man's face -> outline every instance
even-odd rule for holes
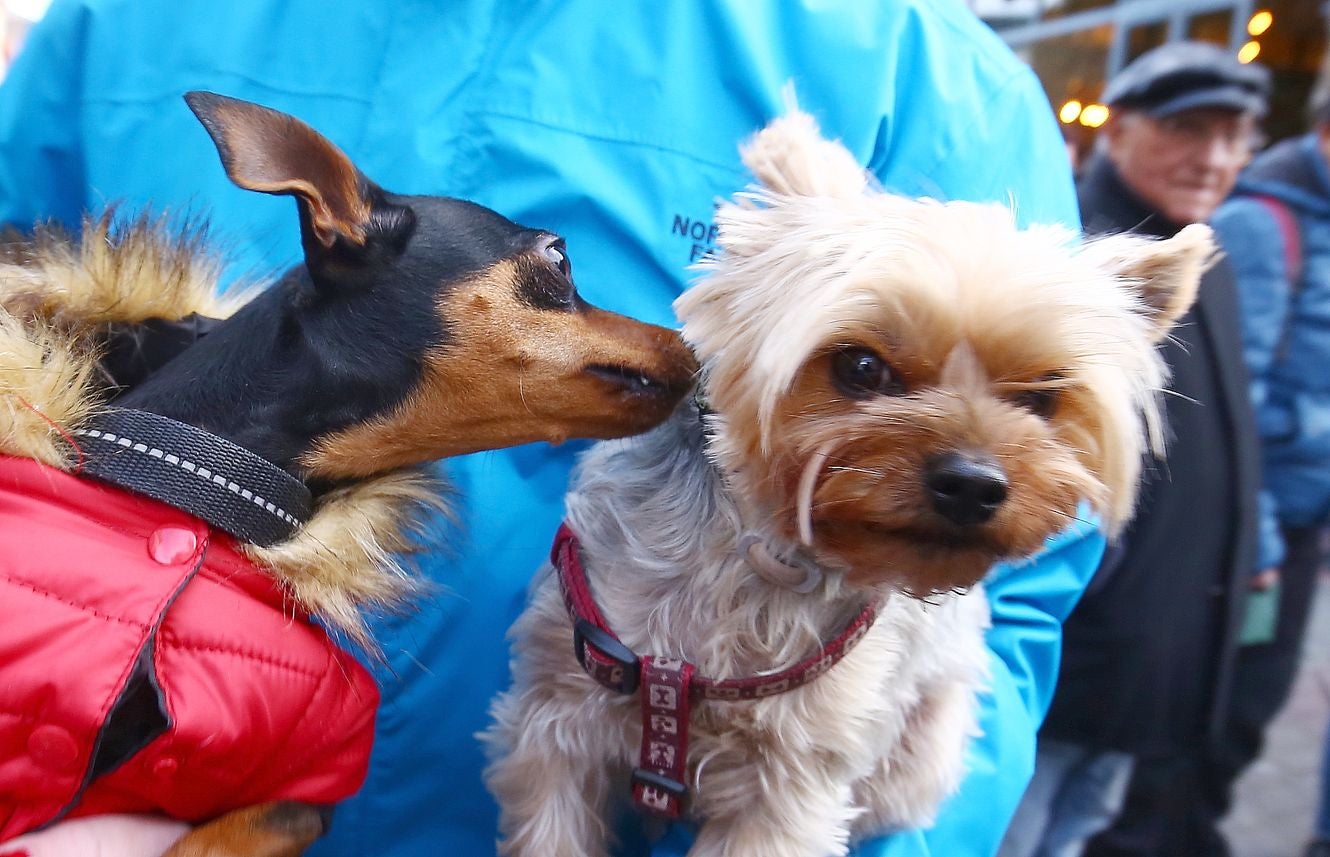
[[[1255,118],[1252,114],[1214,108],[1195,108],[1156,119],[1138,111],[1127,111],[1114,118],[1107,129],[1108,156],[1130,189],[1171,222],[1180,225],[1206,221],[1232,189],[1240,170],[1250,158],[1255,132]]]

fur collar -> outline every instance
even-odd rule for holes
[[[156,318],[179,319],[193,313],[221,319],[243,305],[257,289],[234,290],[218,297],[221,262],[205,248],[203,230],[194,224],[179,228],[143,218],[119,227],[112,212],[85,222],[79,240],[52,228],[39,229],[33,238],[6,245],[0,253],[0,454],[30,458],[63,470],[72,470],[77,459],[68,435],[105,403],[105,382],[96,365],[95,336],[102,325]],[[363,611],[398,606],[417,586],[395,556],[415,547],[426,512],[443,510],[441,484],[423,471],[404,469],[320,496],[312,519],[288,541],[267,548],[245,545],[241,549],[260,567],[270,572],[298,604],[363,644],[369,642]]]

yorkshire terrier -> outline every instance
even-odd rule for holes
[[[1027,557],[1076,519],[1094,513],[1112,534],[1130,517],[1143,456],[1163,441],[1157,401],[1167,374],[1155,346],[1190,305],[1214,247],[1207,227],[1191,225],[1166,242],[1119,236],[1081,244],[1062,227],[1019,228],[1005,206],[906,199],[880,191],[842,145],[822,138],[811,117],[794,109],[759,133],[742,154],[760,184],[719,209],[719,250],[675,308],[703,367],[698,397],[649,435],[596,445],[581,462],[552,561],[534,585],[532,603],[514,627],[514,686],[493,705],[487,782],[500,804],[503,855],[605,855],[611,786],[627,775],[639,807],[700,823],[692,855],[828,857],[869,833],[928,824],[961,777],[965,740],[976,731],[976,693],[986,679],[988,606],[980,582],[993,563]]]

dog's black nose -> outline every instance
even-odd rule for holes
[[[983,523],[990,520],[1007,497],[1008,483],[1005,473],[995,460],[988,456],[950,452],[935,457],[927,463],[924,481],[934,509],[946,519],[960,526],[968,526]]]

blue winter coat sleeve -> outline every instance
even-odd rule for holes
[[[36,221],[53,219],[72,227],[77,224],[85,208],[85,184],[79,116],[84,24],[87,11],[80,3],[56,3],[30,32],[26,43],[0,87],[0,224],[27,230]]]
[[[1269,398],[1270,377],[1288,321],[1291,288],[1284,236],[1276,219],[1263,203],[1249,197],[1233,197],[1219,209],[1211,221],[1235,275],[1241,310],[1244,358],[1251,376],[1250,394],[1261,436],[1268,439],[1286,436],[1293,428],[1290,413]],[[1283,562],[1285,550],[1278,522],[1277,504],[1272,493],[1263,489],[1259,497],[1258,557],[1255,571],[1278,566]]]

